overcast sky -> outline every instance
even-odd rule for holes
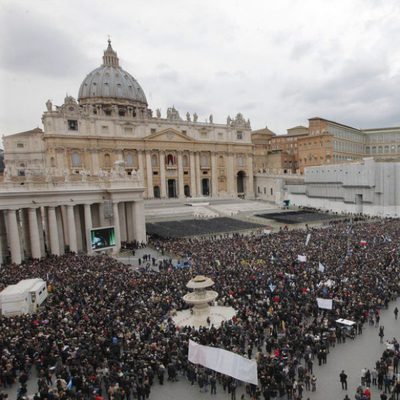
[[[357,127],[376,127],[400,125],[400,49],[400,0],[265,0],[255,1],[211,0],[109,1],[95,0],[35,1],[0,0],[0,135],[41,127],[41,116],[48,98],[60,106],[66,93],[76,97],[82,80],[93,69],[100,65],[109,34],[120,59],[120,65],[138,80],[152,109],[161,108],[164,117],[167,107],[174,105],[182,114],[197,112],[201,121],[212,113],[216,122],[224,123],[228,114],[232,116],[239,112],[250,118],[253,129],[267,127],[279,134],[285,133],[287,128],[306,123],[309,117],[319,116]]]

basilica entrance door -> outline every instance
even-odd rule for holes
[[[168,182],[168,197],[171,198],[176,198],[177,196],[176,184],[176,180],[174,179],[169,179]]]

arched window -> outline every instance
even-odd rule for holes
[[[56,162],[54,157],[51,157],[50,162],[51,167],[56,167]]]
[[[126,154],[126,157],[125,162],[127,166],[132,167],[134,163],[134,158],[132,153],[130,152]]]
[[[184,168],[188,168],[189,166],[188,156],[187,155],[183,155],[183,166]]]
[[[218,166],[220,167],[224,167],[224,158],[223,156],[219,156],[218,161]]]
[[[73,151],[71,157],[72,165],[73,167],[77,167],[81,166],[81,158],[79,153],[75,151]]]
[[[110,154],[106,153],[104,156],[104,167],[106,168],[110,168],[111,166],[111,159]]]
[[[158,158],[156,154],[153,154],[151,158],[151,164],[153,168],[156,167],[158,167]]]
[[[175,158],[172,154],[168,154],[166,160],[167,165],[170,166],[175,165]]]
[[[244,166],[244,159],[243,154],[242,156],[241,154],[237,156],[237,165],[241,167]]]

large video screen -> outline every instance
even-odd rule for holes
[[[99,250],[108,248],[116,246],[115,227],[100,227],[96,228],[90,230],[91,246],[92,250]]]

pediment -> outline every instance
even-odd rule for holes
[[[174,129],[167,129],[152,134],[144,138],[145,141],[155,141],[176,142],[194,142],[196,141],[192,138]]]

